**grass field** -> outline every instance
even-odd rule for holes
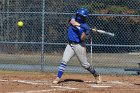
[[[129,68],[138,67],[137,64],[137,62],[138,64],[140,59],[139,54],[135,55],[136,54],[122,53],[93,53],[92,56],[92,63],[94,66],[103,67],[122,67],[126,68],[127,67]],[[40,54],[29,54],[31,55],[23,54],[0,54],[0,64],[40,64],[40,58],[41,60]],[[60,62],[62,57],[62,54],[52,54],[54,55],[49,54],[45,54],[44,59],[44,64],[49,65],[53,65],[57,66]],[[71,66],[80,66],[80,65],[76,57],[73,57],[68,64]],[[91,53],[87,54],[88,60],[91,64],[91,58],[90,54]]]

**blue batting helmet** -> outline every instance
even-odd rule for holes
[[[89,11],[88,10],[84,8],[81,8],[77,10],[76,14],[78,14],[82,16],[87,17],[89,13]]]

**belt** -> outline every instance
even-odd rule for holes
[[[72,44],[79,44],[81,42],[70,41],[67,43]]]

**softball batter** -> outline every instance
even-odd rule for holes
[[[75,54],[83,67],[84,68],[90,72],[95,78],[95,83],[101,83],[101,79],[99,74],[96,72],[94,68],[93,69],[89,63],[88,63],[86,55],[86,42],[85,44],[86,39],[89,34],[90,28],[86,23],[86,19],[88,16],[89,11],[88,10],[84,8],[81,8],[77,10],[76,15],[77,16],[73,17],[69,20],[69,24],[70,26],[68,28],[68,38],[69,42],[65,49],[62,60],[58,69],[58,73],[56,79],[52,82],[55,84],[59,83],[60,80],[66,68],[67,64],[71,58],[72,58]],[[97,32],[95,31],[97,30],[93,29],[94,32]]]

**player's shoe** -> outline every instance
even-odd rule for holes
[[[58,76],[53,82],[53,84],[58,84],[60,80],[60,78]]]
[[[95,78],[95,82],[96,84],[100,84],[102,82],[101,79],[100,75],[94,76]]]

